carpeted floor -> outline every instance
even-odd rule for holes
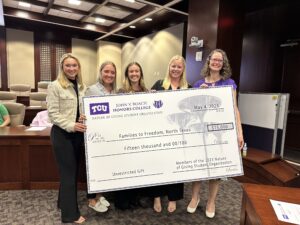
[[[209,219],[205,217],[204,211],[207,198],[207,181],[202,182],[201,199],[200,205],[195,214],[187,214],[186,207],[190,199],[191,191],[191,184],[185,184],[185,192],[184,199],[177,202],[177,208],[176,212],[171,214],[164,208],[162,213],[159,214],[154,212],[151,207],[147,208],[140,208],[133,210],[128,210],[124,211],[116,210],[112,204],[111,209],[105,213],[96,213],[86,205],[86,194],[83,190],[79,192],[79,204],[81,212],[87,219],[84,224],[89,225],[170,225],[194,225],[198,224],[209,225],[239,225],[242,195],[242,191],[241,184],[231,178],[226,181],[222,181],[216,205],[216,215],[214,219]],[[61,224],[60,219],[60,211],[56,208],[57,190],[32,190],[30,191],[22,190],[16,191],[0,191],[0,225],[56,225]],[[163,206],[166,206],[166,199],[163,199]]]

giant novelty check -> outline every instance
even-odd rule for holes
[[[230,86],[204,89],[193,89],[147,93],[84,97],[83,101],[86,120],[87,130],[85,134],[86,160],[88,188],[88,193],[102,192],[146,186],[160,185],[164,184],[225,177],[230,177],[243,175],[242,161],[238,146],[232,90]]]

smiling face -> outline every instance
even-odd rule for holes
[[[139,83],[141,76],[141,71],[139,66],[135,64],[134,64],[130,66],[129,65],[128,72],[128,79],[130,80],[131,84]]]
[[[75,80],[78,74],[79,70],[79,65],[76,59],[72,58],[66,58],[63,62],[63,70],[67,78],[71,80]]]
[[[214,52],[211,56],[209,62],[209,69],[212,71],[216,72],[220,72],[223,67],[223,55],[219,52]]]
[[[170,63],[169,70],[169,75],[171,79],[177,79],[181,78],[182,75],[185,68],[184,69],[184,65],[182,61],[178,59],[175,60],[174,60]]]
[[[104,85],[112,85],[114,83],[116,75],[116,72],[114,66],[110,64],[108,64],[103,67],[103,69],[99,72],[101,73],[102,81]]]

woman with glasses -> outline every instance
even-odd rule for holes
[[[234,95],[234,104],[236,115],[236,119],[238,134],[238,143],[240,148],[242,148],[244,144],[242,129],[239,111],[237,107],[236,100],[236,90],[237,86],[234,81],[234,80],[230,78],[231,74],[231,68],[226,54],[223,50],[219,49],[214,49],[209,55],[201,72],[203,78],[198,81],[194,84],[194,88],[207,88],[215,86],[221,86],[228,85],[232,86]],[[215,215],[215,202],[217,195],[219,187],[220,180],[219,179],[215,180],[209,180],[209,192],[208,201],[206,207],[206,216],[209,218],[213,218]],[[199,197],[200,189],[200,181],[196,181],[192,183],[192,198],[187,208],[187,212],[191,213],[195,212],[200,201],[200,195]]]

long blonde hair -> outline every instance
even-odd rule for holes
[[[140,70],[140,75],[139,85],[141,89],[141,91],[147,91],[147,87],[146,89],[143,76],[143,71],[141,65],[137,62],[132,62],[128,64],[125,70],[125,77],[123,83],[123,88],[125,92],[134,92],[133,88],[132,87],[131,82],[128,76],[129,71],[129,67],[133,66],[134,65],[138,66]]]
[[[67,88],[71,83],[68,79],[63,69],[63,66],[64,62],[67,58],[71,58],[75,60],[76,60],[77,63],[79,68],[78,70],[77,77],[76,75],[78,85],[80,90],[83,90],[84,86],[82,79],[81,68],[80,62],[79,62],[78,58],[74,56],[74,55],[70,53],[67,53],[63,55],[62,56],[60,59],[60,63],[59,72],[57,78],[58,81],[63,88]]]
[[[182,76],[180,78],[180,83],[179,85],[180,89],[187,89],[188,87],[188,83],[186,77],[186,64],[185,60],[182,56],[178,55],[174,55],[169,62],[167,70],[167,73],[163,81],[162,86],[165,90],[169,89],[170,85],[171,85],[170,72],[170,65],[176,60],[180,60],[182,63],[184,68],[183,71]]]
[[[112,88],[113,92],[116,92],[116,82],[117,76],[116,78],[117,74],[116,65],[111,61],[106,61],[102,63],[99,70],[99,77],[98,75],[99,81],[98,79],[99,83],[102,83],[100,84],[104,85],[102,77],[102,71],[106,65],[112,65],[114,67],[115,71],[115,77],[114,81],[112,85]]]

